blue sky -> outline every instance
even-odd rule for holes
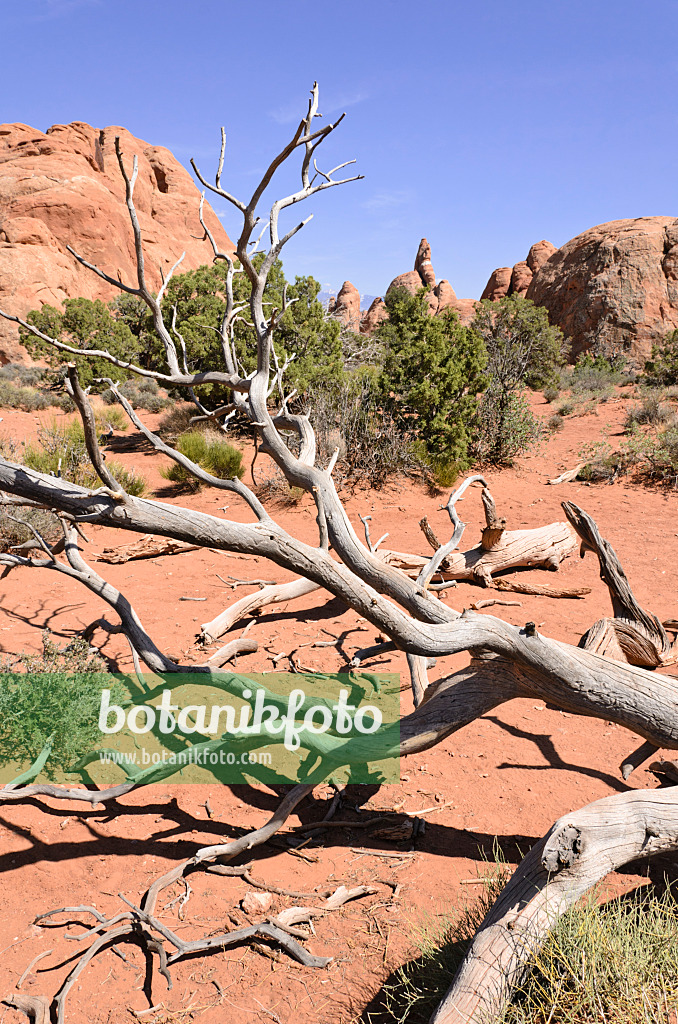
[[[186,166],[192,155],[210,177],[217,159],[220,125],[226,125],[229,143],[224,185],[244,199],[269,158],[291,135],[315,78],[321,86],[320,109],[332,119],[345,109],[347,117],[325,149],[328,165],[354,157],[365,180],[323,193],[308,204],[315,217],[285,252],[287,276],[306,272],[337,289],[347,277],[363,292],[381,295],[394,275],[411,268],[420,237],[429,237],[437,278],[448,278],[460,297],[478,297],[492,269],[524,259],[531,243],[545,237],[558,246],[594,224],[614,219],[650,215],[678,215],[678,0],[549,0],[405,2],[401,0],[347,0],[335,5],[293,0],[0,0],[3,41],[0,75],[1,120],[25,122],[43,130],[51,124],[83,119],[99,128],[118,123],[152,144],[168,146]],[[214,203],[232,237],[240,225],[230,211]]]

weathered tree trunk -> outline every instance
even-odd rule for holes
[[[562,506],[569,521],[576,531],[581,541],[581,558],[590,550],[597,555],[600,566],[600,577],[608,588],[613,608],[614,617],[598,620],[582,638],[581,644],[588,650],[594,651],[619,660],[625,660],[632,664],[651,668],[675,663],[678,657],[667,636],[665,629],[657,617],[640,606],[634,595],[622,566],[612,546],[602,537],[594,520],[584,511],[572,503],[563,501]]]
[[[557,919],[587,891],[610,872],[639,857],[648,857],[678,849],[678,787],[663,790],[630,792],[601,799],[559,819],[523,860],[479,928],[472,945],[447,994],[432,1018],[431,1024],[489,1024],[500,1021],[513,989],[520,981],[530,958],[540,949]]]
[[[465,552],[453,552],[447,556],[438,573],[446,580],[472,580],[491,587],[493,574],[518,567],[540,567],[554,570],[576,549],[576,538],[566,522],[558,522],[546,526],[528,530],[508,531],[487,527],[483,531],[483,539],[479,545]],[[412,578],[417,578],[429,559],[423,556],[382,549],[380,555],[388,565],[399,568]]]

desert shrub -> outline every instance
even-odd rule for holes
[[[233,446],[221,435],[213,431],[196,431],[181,434],[176,445],[177,450],[213,475],[223,479],[230,479],[243,475],[242,452]],[[173,463],[168,467],[162,467],[161,474],[164,478],[176,483],[181,483],[197,491],[203,484],[178,463]]]
[[[656,386],[669,386],[678,384],[678,328],[668,334],[659,345],[653,345],[651,359],[645,363],[644,376],[647,382]]]
[[[550,325],[546,309],[535,305],[532,301],[513,294],[495,302],[485,300],[479,304],[471,326],[483,338],[487,351],[487,373],[500,391],[515,391],[524,386],[535,389],[558,385],[558,369],[563,365],[567,347],[560,329]]]
[[[46,409],[55,404],[54,397],[34,388],[18,385],[10,381],[2,379],[0,383],[0,407],[12,409],[17,409],[28,412]]]
[[[338,380],[315,384],[308,389],[304,408],[310,419],[316,434],[319,463],[327,463],[338,448],[338,470],[353,483],[362,482],[378,490],[390,475],[401,473],[407,475],[427,475],[431,459],[426,450],[412,441],[411,436],[401,430],[388,410],[384,410],[381,403],[381,390],[377,370],[363,368]]]
[[[134,468],[128,468],[117,462],[112,462],[107,465],[111,473],[116,480],[127,493],[133,496],[141,497],[147,492],[147,482],[144,476],[136,471]],[[98,486],[100,483],[97,478],[91,486]]]
[[[623,460],[617,455],[607,455],[593,459],[585,464],[579,471],[577,475],[577,479],[587,482],[610,482],[622,472],[624,467]]]
[[[473,451],[478,462],[499,465],[511,465],[516,457],[529,451],[543,437],[543,428],[541,422],[531,411],[524,394],[503,390],[492,382],[481,398],[477,417]]]
[[[650,390],[642,393],[641,403],[628,410],[625,423],[625,429],[629,432],[634,424],[655,426],[667,422],[673,414],[671,407],[668,403],[662,401],[663,393],[659,391]]]
[[[25,444],[22,461],[30,468],[42,473],[61,477],[83,487],[97,488],[101,483],[90,461],[85,442],[82,424],[78,419],[62,425],[55,423],[39,428],[37,443]],[[146,482],[143,476],[116,463],[110,463],[109,469],[119,482],[130,494],[141,496],[146,490]]]
[[[550,404],[556,400],[560,395],[560,389],[557,385],[552,385],[545,388],[543,392],[545,401]]]
[[[564,425],[564,418],[560,413],[556,413],[548,418],[547,425],[548,429],[553,432],[557,432],[563,429]]]
[[[60,425],[55,422],[39,429],[37,442],[26,444],[23,455],[23,462],[30,468],[42,473],[61,477],[82,486],[90,486],[94,473],[87,451],[81,424],[77,420],[66,424]]]
[[[158,424],[157,431],[161,436],[167,440],[175,441],[178,436],[188,430],[191,426],[190,419],[197,414],[197,410],[194,404],[190,403],[177,403],[172,405],[165,413]]]
[[[457,466],[457,473],[468,467],[472,429],[478,403],[477,394],[485,385],[485,355],[483,343],[478,334],[460,323],[455,312],[449,311],[438,317],[431,317],[424,288],[414,297],[404,289],[395,289],[386,296],[388,319],[379,325],[375,333],[384,347],[383,366],[378,383],[381,407],[408,441],[421,441],[432,462]]]
[[[678,425],[672,424],[662,430],[652,429],[644,433],[636,423],[631,425],[629,438],[622,447],[623,454],[628,463],[636,466],[640,473],[652,479],[670,480],[678,487]]]
[[[414,922],[411,937],[419,952],[417,957],[396,970],[381,991],[379,1009],[367,1011],[356,1024],[428,1024],[434,1010],[443,997],[480,924],[500,893],[509,876],[509,871],[499,851],[495,849],[495,862],[484,866],[483,879],[478,897],[462,906],[458,912],[440,919],[424,919]]]
[[[678,999],[678,900],[669,887],[661,893],[640,889],[602,904],[595,892],[573,907],[557,921],[541,949],[531,961],[502,1018],[503,1024],[625,1024],[635,1023],[672,1024]],[[397,970],[383,988],[379,1010],[366,1012],[359,1020],[363,1024],[428,1024],[431,1014],[444,995],[471,942],[476,929],[497,894],[502,879],[490,879],[482,895],[442,931],[434,926],[420,928],[420,956]]]
[[[156,381],[152,378],[144,378],[134,377],[128,379],[121,384],[119,391],[128,401],[133,409],[141,409],[152,413],[161,411],[173,403],[165,393],[161,392]],[[108,405],[114,405],[117,400],[113,391],[109,387],[102,392],[101,398]]]
[[[98,429],[101,433],[105,433],[111,429],[124,432],[129,428],[130,421],[126,415],[120,408],[113,407],[109,407],[104,411],[95,411],[95,417]]]
[[[11,547],[22,544],[34,537],[31,526],[38,531],[48,544],[56,542],[62,535],[61,529],[58,518],[50,512],[28,506],[13,505],[7,506],[0,505],[0,551],[8,551]]]
[[[604,400],[612,395],[614,391],[614,387],[626,381],[628,377],[624,370],[624,361],[621,357],[613,356],[609,358],[601,354],[594,355],[587,353],[578,357],[569,379],[569,385],[573,395],[594,395],[600,400]]]
[[[10,363],[0,367],[0,380],[9,381],[22,386],[29,387],[35,387],[43,378],[47,374],[45,368],[39,366]]]
[[[57,770],[71,772],[81,755],[97,746],[101,738],[98,722],[102,686],[111,689],[123,703],[127,697],[126,691],[107,673],[101,658],[95,657],[86,640],[76,638],[63,649],[53,642],[48,633],[43,633],[43,656],[20,655],[0,665],[0,764],[6,765],[15,762],[27,767],[35,762],[50,742],[52,751],[43,770],[49,779],[54,778]]]
[[[559,405],[557,409],[557,414],[563,417],[571,415],[575,410],[575,402],[568,400],[566,400]]]

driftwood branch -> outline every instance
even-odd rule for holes
[[[581,558],[590,550],[598,557],[601,578],[608,588],[613,608],[613,618],[597,621],[582,639],[582,645],[591,650],[606,654],[610,657],[628,661],[632,664],[653,667],[675,663],[678,657],[668,638],[664,627],[656,615],[643,609],[636,600],[622,566],[611,544],[602,537],[594,520],[582,509],[570,502],[563,502],[562,506],[569,521],[577,532],[581,542]]]
[[[559,819],[527,855],[480,926],[473,943],[448,992],[432,1019],[432,1024],[490,1024],[501,1020],[512,990],[520,981],[531,956],[540,949],[558,918],[586,892],[610,872],[635,859],[678,850],[678,788],[663,790],[635,791],[604,798]]]

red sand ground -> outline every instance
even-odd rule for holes
[[[314,953],[335,958],[326,971],[300,967],[283,954],[272,960],[247,947],[180,962],[173,969],[173,990],[154,973],[151,1004],[144,995],[145,958],[136,946],[125,945],[126,963],[107,950],[82,973],[68,999],[65,1018],[73,1024],[188,1021],[348,1022],[357,1020],[390,972],[416,953],[421,930],[440,927],[478,888],[461,882],[483,874],[482,851],[490,856],[495,835],[512,863],[563,813],[606,795],[655,783],[642,769],[623,784],[617,767],[638,741],[623,728],[546,709],[541,701],[519,700],[501,707],[429,751],[403,761],[401,785],[385,786],[370,796],[368,807],[415,810],[453,802],[428,815],[426,832],[408,863],[355,854],[351,846],[394,852],[400,847],[359,830],[330,829],[305,860],[273,844],[255,849],[253,874],[275,886],[306,891],[373,882],[380,891],[316,922],[316,935],[305,944]],[[115,816],[108,810],[83,810],[57,801],[0,807],[0,997],[12,992],[27,964],[48,949],[21,986],[23,993],[52,995],[82,949],[65,939],[66,927],[37,927],[31,923],[39,912],[65,905],[92,904],[108,915],[121,909],[118,891],[136,903],[153,878],[203,845],[234,836],[233,825],[254,828],[265,822],[279,799],[265,787],[181,786],[170,782],[124,796]],[[567,419],[564,430],[512,470],[489,472],[489,486],[510,528],[533,527],[563,518],[559,502],[572,499],[591,513],[618,553],[640,603],[663,618],[676,617],[676,491],[637,484],[546,486],[546,480],[578,462],[581,445],[620,434],[628,399],[621,396],[591,414]],[[200,660],[203,653],[193,645],[198,627],[248,590],[227,588],[216,575],[281,580],[290,576],[261,559],[201,551],[120,565],[93,564],[128,595],[155,641],[176,658]],[[77,585],[46,571],[15,570],[0,586],[0,651],[40,650],[40,631],[48,627],[60,643],[103,613],[101,602]],[[248,635],[260,641],[259,653],[239,659],[240,671],[271,669],[269,656],[350,629],[345,651],[375,642],[376,630],[338,602],[316,594],[261,615]],[[611,610],[595,558],[568,558],[557,576],[534,570],[522,576],[527,581],[592,586],[590,597],[577,601],[506,595],[523,606],[489,610],[516,624],[534,620],[543,634],[576,644],[584,629]],[[358,514],[371,513],[373,538],[389,530],[388,546],[403,551],[426,551],[418,521],[425,512],[439,536],[449,529],[439,499],[403,480],[378,492],[359,492],[347,498],[348,513],[359,527]],[[250,888],[243,880],[196,873],[189,878],[193,893],[180,920],[176,903],[162,918],[184,938],[196,937],[230,928],[228,914],[247,924],[238,902]],[[299,506],[279,511],[282,524],[300,539],[315,539],[314,510],[306,497]],[[229,503],[228,517],[250,518],[231,496],[208,489],[197,495],[170,499],[213,513]],[[115,457],[142,470],[155,490],[167,487],[158,470],[164,460],[141,448]],[[0,434],[29,438],[47,417],[3,411]],[[464,499],[462,516],[469,522],[462,548],[475,544],[483,515],[477,491]],[[344,662],[335,648],[307,648],[299,656],[310,667],[336,671]],[[326,807],[319,790],[291,816],[287,828],[321,818]],[[135,535],[89,528],[89,552],[135,540]],[[130,667],[126,643],[98,632],[93,640],[122,667]],[[459,609],[488,594],[462,583],[445,598]],[[612,892],[638,883],[642,877],[630,873],[610,879]],[[379,660],[377,667],[407,672],[403,657]],[[341,817],[357,817],[350,806],[367,793],[349,791]],[[441,661],[430,676],[437,679],[464,658]],[[1,1009],[0,1024],[26,1019],[11,1009]],[[184,890],[176,887],[159,900],[159,909]],[[403,690],[403,711],[412,709],[408,689]],[[201,603],[178,601],[181,596],[208,597]],[[296,902],[279,895],[274,910]],[[399,882],[398,896],[380,878]],[[538,402],[537,412],[549,416],[551,408]]]

